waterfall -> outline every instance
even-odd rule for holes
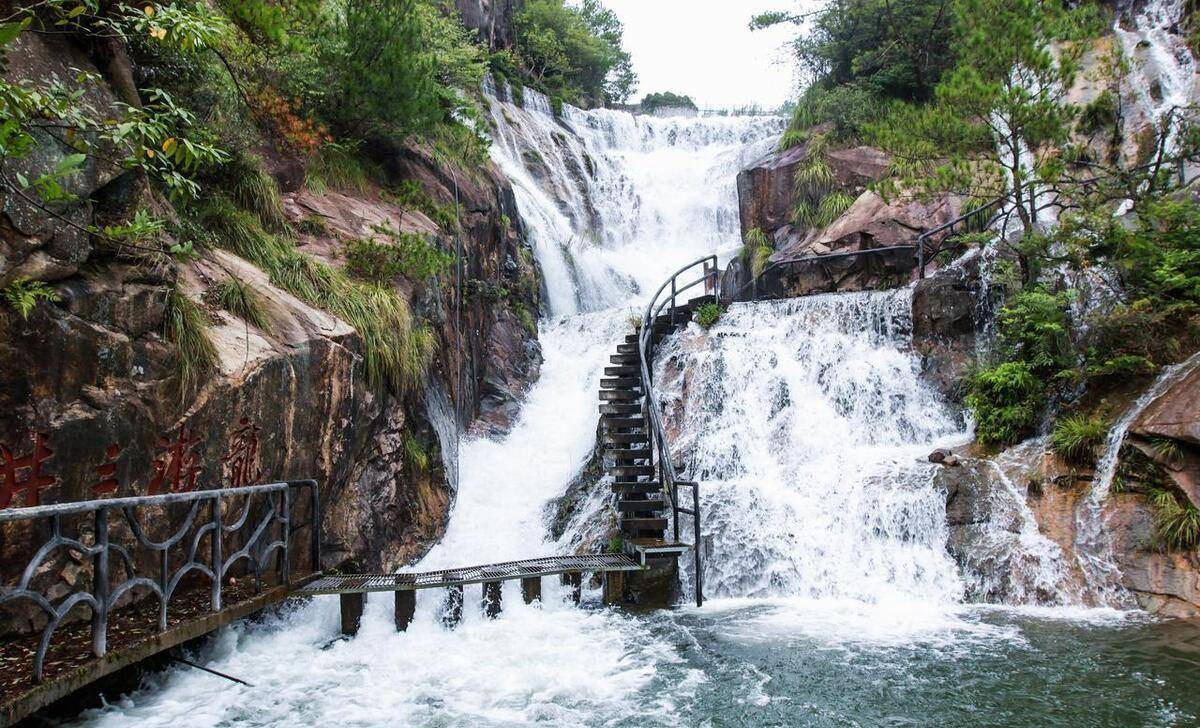
[[[918,601],[948,604],[960,601],[963,589],[946,549],[945,494],[931,483],[936,467],[924,460],[933,447],[968,437],[946,404],[919,377],[919,360],[905,349],[911,325],[911,288],[898,291],[826,295],[786,301],[737,305],[707,334],[696,327],[666,344],[656,365],[671,428],[679,433],[672,443],[703,490],[705,536],[710,540],[706,582],[711,593],[727,596],[797,596],[867,602]]]

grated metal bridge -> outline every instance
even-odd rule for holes
[[[600,573],[644,570],[644,566],[628,554],[607,554],[603,555],[554,556],[493,564],[415,573],[329,575],[316,580],[296,591],[296,595],[319,595],[406,591],[535,578],[554,575],[578,573]]]

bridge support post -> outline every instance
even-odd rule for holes
[[[531,604],[535,601],[541,601],[541,577],[530,577],[521,579],[521,589],[523,600],[525,604]]]
[[[394,614],[394,618],[395,626],[397,631],[406,631],[407,627],[412,623],[415,613],[416,603],[416,592],[412,590],[395,591]]]
[[[353,636],[358,633],[366,599],[365,593],[344,593],[340,595],[341,633],[348,636]]]
[[[603,602],[607,605],[614,605],[624,603],[624,598],[625,572],[616,571],[603,573]]]
[[[448,586],[448,593],[442,616],[442,621],[443,625],[449,628],[453,628],[461,621],[463,609],[464,597],[463,586],[460,584]]]
[[[495,618],[501,613],[502,607],[502,584],[499,580],[498,581],[484,582],[482,592],[483,597],[482,604],[485,613],[488,618]]]
[[[565,573],[561,575],[561,581],[562,585],[571,587],[571,597],[573,602],[578,605],[581,600],[581,596],[582,574],[578,572],[573,573]]]

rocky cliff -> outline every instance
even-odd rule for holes
[[[108,243],[99,228],[134,207],[147,208],[170,220],[178,220],[170,204],[150,193],[137,174],[94,162],[69,180],[74,201],[52,215],[14,193],[0,198],[0,288],[29,277],[48,282],[53,300],[40,302],[26,317],[0,306],[0,452],[11,467],[0,471],[0,508],[310,477],[319,481],[326,567],[350,560],[367,569],[392,569],[419,556],[441,535],[454,495],[457,433],[466,429],[502,430],[539,363],[536,332],[540,277],[524,240],[510,187],[496,168],[465,169],[418,145],[386,152],[377,160],[391,178],[415,184],[432,207],[452,211],[455,222],[436,224],[420,210],[402,209],[374,187],[351,192],[305,188],[304,161],[264,149],[298,253],[338,268],[345,264],[345,244],[377,235],[380,225],[429,237],[455,261],[445,274],[419,282],[399,277],[393,282],[411,317],[432,331],[433,353],[428,375],[412,391],[396,392],[368,380],[363,334],[345,321],[292,295],[256,266],[215,244],[183,259]],[[87,56],[56,38],[23,34],[9,77],[70,77],[68,67],[100,73]],[[187,359],[170,333],[181,308],[199,310],[216,358],[215,370],[196,375],[180,365]],[[215,288],[230,279],[252,288],[263,312],[258,321],[241,320],[215,303]],[[33,543],[25,530],[0,529],[4,584],[21,569]],[[61,163],[67,149],[47,139],[17,170],[31,178]],[[112,108],[118,94],[103,84],[83,90],[96,109]]]

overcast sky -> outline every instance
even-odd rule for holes
[[[641,80],[634,101],[649,92],[672,91],[689,95],[702,107],[735,107],[757,103],[767,108],[777,106],[794,96],[794,67],[784,46],[796,31],[792,25],[751,32],[748,28],[749,18],[760,12],[774,9],[795,10],[801,3],[794,0],[603,0],[604,4],[617,13],[624,25],[624,41]]]

